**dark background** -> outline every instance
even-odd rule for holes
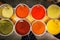
[[[51,4],[55,4],[53,3],[57,2],[57,0],[0,0],[1,2],[10,4],[11,5],[14,7],[18,4],[21,3],[27,4],[30,8],[31,7],[36,4],[41,4],[45,6],[46,8]]]

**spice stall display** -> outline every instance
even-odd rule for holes
[[[6,0],[5,2],[7,2],[0,5],[0,35],[1,39],[4,38],[2,39],[6,39],[8,38],[9,39],[10,40],[12,39],[11,38],[9,38],[7,37],[12,37],[13,35],[12,40],[48,40],[52,39],[50,40],[56,40],[60,39],[60,19],[59,21],[60,15],[60,7],[58,3],[54,1],[50,0],[52,1],[47,0],[49,1],[41,1],[43,0],[37,1],[35,0],[33,4],[33,2],[31,3],[30,3],[32,1],[30,0],[30,2],[29,1],[20,1],[22,2],[18,1],[14,1],[19,3],[12,4],[9,2],[9,4]],[[53,39],[50,38],[52,37],[48,38],[46,38],[50,36],[46,35],[44,34],[47,34],[48,32],[48,34],[53,36]],[[13,1],[11,2],[13,3]],[[28,2],[29,4],[27,4]],[[17,38],[14,38],[15,37]]]

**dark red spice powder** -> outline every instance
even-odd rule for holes
[[[30,25],[27,21],[23,20],[21,21],[19,20],[16,24],[15,28],[17,33],[21,35],[24,35],[28,33],[30,29]]]

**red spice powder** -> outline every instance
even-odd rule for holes
[[[21,35],[24,35],[28,33],[30,29],[30,25],[27,21],[23,20],[21,21],[19,20],[16,24],[15,28],[17,33]]]
[[[44,7],[45,6],[39,5],[34,5],[32,8],[31,14],[32,12],[32,17],[38,20],[41,19],[45,16],[46,11]]]

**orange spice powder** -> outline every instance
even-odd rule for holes
[[[18,6],[17,5],[16,11],[16,15],[20,18],[26,18],[24,17],[28,16],[29,12],[29,7],[23,4],[22,4]]]
[[[35,21],[37,22],[33,23],[32,27],[32,31],[36,34],[38,35],[43,34],[45,30],[45,26],[44,23],[43,23],[40,21]]]

